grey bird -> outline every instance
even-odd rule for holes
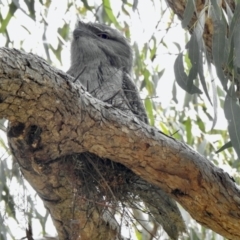
[[[117,30],[103,24],[95,23],[85,23],[79,20],[73,33],[73,37],[71,47],[71,66],[67,73],[73,77],[75,82],[80,82],[93,97],[108,103],[128,114],[132,114],[142,121],[148,123],[147,115],[137,89],[132,79],[133,56],[131,47],[127,39]],[[160,224],[167,233],[173,239],[178,239],[182,232],[185,232],[185,224],[176,203],[163,191],[159,188],[143,180],[121,164],[113,162],[108,159],[103,159],[91,153],[87,152],[78,155],[77,160],[82,163],[78,166],[77,175],[84,183],[81,187],[82,194],[92,197],[97,201],[101,198],[113,203],[118,206],[118,210],[125,205],[131,208],[135,208],[149,214],[153,222]],[[117,183],[113,185],[113,179]],[[102,186],[107,184],[107,188]]]

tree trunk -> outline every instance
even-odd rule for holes
[[[82,87],[71,82],[71,78],[61,71],[49,66],[45,61],[31,54],[25,54],[19,51],[2,48],[0,52],[0,117],[10,120],[8,136],[12,152],[18,162],[25,177],[43,200],[45,205],[49,210],[61,239],[89,239],[111,239],[118,234],[118,228],[113,229],[111,224],[102,224],[99,220],[98,211],[92,211],[89,207],[83,216],[85,206],[90,204],[89,200],[77,194],[79,183],[74,174],[74,161],[57,161],[62,157],[87,151],[122,164],[147,181],[161,188],[181,204],[197,221],[229,239],[240,239],[240,234],[238,229],[240,217],[240,191],[231,177],[185,144],[163,134],[156,129],[145,124],[132,116],[128,116],[119,110],[90,96]]]
[[[209,16],[209,10],[212,3],[212,1],[200,0],[194,0],[195,4],[195,10],[187,27],[191,34],[196,25],[197,21],[199,21],[200,14],[205,14],[205,23],[203,27],[202,25],[203,29],[204,27],[203,38],[207,51],[210,56],[212,55],[212,38],[214,30],[214,28],[212,20]],[[168,5],[172,10],[179,18],[181,20],[185,19],[184,18],[184,10],[185,12],[187,2],[192,0],[187,0],[189,1],[184,0],[180,0],[176,1],[172,0],[166,0],[166,1]],[[226,5],[227,3],[232,12],[234,12],[235,8],[235,1],[233,0],[224,0],[226,1],[221,1],[222,3],[222,8],[226,10]]]

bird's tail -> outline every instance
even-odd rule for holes
[[[169,197],[166,193],[159,188],[152,185],[148,183],[141,179],[140,179],[135,183],[136,185],[135,192],[143,202],[146,208],[146,212],[150,214],[154,221],[161,225],[166,232],[172,239],[177,240],[182,233],[186,232],[186,227],[183,219],[179,209],[175,201]]]

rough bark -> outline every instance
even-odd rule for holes
[[[71,154],[87,151],[123,164],[145,180],[158,186],[168,193],[176,200],[200,223],[230,239],[240,239],[240,234],[238,230],[240,215],[240,191],[231,177],[185,144],[163,134],[156,129],[141,122],[134,117],[126,115],[119,110],[92,97],[80,86],[72,83],[70,77],[62,72],[51,67],[43,60],[31,54],[27,55],[19,51],[2,48],[0,52],[0,117],[8,119],[10,123],[8,135],[9,141],[13,154],[19,163],[21,171],[43,200],[49,210],[57,228],[60,238],[67,234],[62,230],[72,232],[72,239],[77,239],[83,222],[92,221],[92,232],[96,230],[94,238],[98,239],[97,224],[94,220],[98,213],[94,212],[88,215],[83,216],[76,211],[74,206],[81,206],[86,199],[79,199],[74,195],[76,182],[73,176],[71,164],[57,161],[58,158]],[[105,233],[115,236],[116,232],[106,225]],[[89,229],[82,233],[81,239],[88,239]]]
[[[212,53],[212,38],[214,30],[214,26],[212,20],[209,16],[208,14],[209,6],[211,5],[211,1],[201,0],[196,0],[195,3],[195,11],[191,20],[188,26],[188,29],[191,34],[198,20],[199,16],[199,15],[204,8],[205,10],[206,19],[204,27],[203,38],[206,48],[211,57]],[[185,10],[187,1],[185,0],[180,0],[176,1],[172,0],[166,0],[166,1],[168,5],[172,10],[179,18],[181,20],[183,20]],[[222,8],[226,10],[226,3],[227,3],[233,13],[235,9],[235,1],[233,0],[225,0],[227,1],[222,1]]]

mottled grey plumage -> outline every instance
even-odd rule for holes
[[[73,38],[71,48],[71,66],[68,73],[81,82],[94,97],[107,102],[127,113],[133,114],[141,120],[148,124],[147,116],[143,105],[135,85],[132,79],[132,50],[126,38],[122,36],[119,32],[103,24],[78,22],[76,28],[73,33]],[[178,208],[175,202],[166,194],[160,189],[146,182],[138,177],[122,165],[119,172],[124,171],[130,172],[130,178],[126,180],[126,184],[132,183],[127,189],[137,196],[138,199],[142,200],[155,221],[162,225],[164,229],[172,239],[177,239],[179,234],[185,230],[185,226]],[[79,157],[86,160],[90,157],[94,161],[98,160],[104,162],[105,161],[90,153],[84,153]],[[127,202],[130,207],[134,207],[134,201],[131,203]],[[120,164],[114,163],[116,165],[120,166]]]
[[[147,123],[147,116],[135,85],[131,79],[132,65],[132,51],[127,39],[122,36],[119,32],[105,25],[79,22],[73,33],[73,38],[71,48],[71,66],[68,73],[76,78],[80,73],[80,81],[94,97],[111,103],[124,111],[128,111],[132,112],[142,120]]]

